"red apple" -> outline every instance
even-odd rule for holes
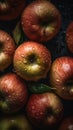
[[[72,99],[73,101],[73,58],[68,56],[63,56],[65,57],[59,57],[56,59],[55,60],[52,64],[51,66],[50,73],[50,80],[51,84],[54,89],[56,93],[64,99],[70,99],[71,100]]]
[[[59,130],[73,130],[73,116],[68,117],[64,118],[59,128]]]
[[[12,37],[6,32],[2,30],[0,30],[0,71],[2,71],[8,67],[13,61],[13,57],[16,47],[15,48],[15,43]]]
[[[28,94],[26,84],[22,81],[23,80],[19,78],[16,74],[12,73],[7,73],[9,74],[4,74],[4,75],[0,77],[0,110],[4,113],[9,113],[16,112],[24,106],[27,100]]]
[[[36,81],[42,78],[45,78],[47,74],[50,69],[51,63],[51,55],[49,50],[43,45],[36,42],[30,41],[26,42],[25,42],[18,47],[15,52],[14,57],[14,68],[16,73],[21,77],[26,80],[35,81]]]
[[[61,16],[59,11],[55,6],[55,5],[50,2],[46,0],[37,0],[39,1],[35,1],[30,4],[26,7],[22,13],[21,20],[21,25],[24,32],[29,39],[39,42],[43,42],[48,41],[54,37],[58,32],[60,28],[61,24]]]
[[[17,114],[19,115],[7,116],[0,119],[0,129],[3,130],[33,130],[32,126],[31,125],[27,119],[26,116],[21,114],[22,115]]]
[[[71,53],[73,53],[73,22],[71,22],[68,26],[66,32],[66,43],[68,48]]]
[[[46,92],[48,93],[36,94],[32,94],[29,99],[26,106],[26,111],[27,117],[31,123],[35,126],[39,128],[40,128],[44,129],[43,128],[47,129],[48,128],[55,127],[55,125],[57,125],[62,118],[63,114],[63,105],[61,101],[58,96],[57,97],[54,93],[50,92]]]
[[[20,15],[23,10],[25,6],[25,0],[0,0],[0,20],[5,20],[3,21],[7,20],[11,20],[14,19]]]

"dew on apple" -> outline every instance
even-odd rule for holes
[[[63,92],[65,89],[65,87],[62,87]]]
[[[73,88],[71,89],[70,90],[70,95],[73,95]]]
[[[12,31],[14,31],[15,25],[19,22],[21,27],[16,30],[21,32],[19,34],[15,34],[15,38],[20,37],[18,44],[14,43],[14,47],[7,46],[10,40],[9,34],[4,41],[8,42],[3,46],[3,41],[4,37],[0,36],[1,40],[0,41],[0,64],[3,63],[0,67],[0,76],[3,75],[0,78],[0,112],[2,111],[1,115],[4,114],[4,119],[0,118],[0,129],[5,130],[4,127],[8,127],[7,130],[16,130],[23,129],[32,130],[31,125],[32,123],[33,129],[37,129],[50,130],[52,126],[53,130],[66,130],[68,129],[73,130],[73,116],[65,123],[61,129],[58,129],[59,125],[57,124],[60,123],[65,115],[66,114],[72,113],[72,107],[70,107],[69,103],[72,103],[73,97],[73,54],[72,56],[73,50],[73,26],[72,15],[73,11],[71,1],[66,1],[59,2],[61,1],[47,0],[31,0],[17,0],[0,0],[0,27],[6,30],[13,36]],[[3,74],[10,72],[11,70],[18,78],[12,80],[12,76],[7,78],[3,80],[4,76]],[[43,92],[43,86],[39,84],[38,91],[36,83],[47,82],[49,88],[44,87],[44,91],[46,90],[46,92]],[[66,31],[67,26],[70,21],[72,21],[71,27],[72,31],[72,34],[70,34],[70,31]],[[51,62],[58,57],[63,58],[55,65]],[[17,117],[13,117],[19,114],[19,113],[24,115],[25,113],[28,120],[26,121],[23,116]],[[65,111],[62,104],[63,98],[66,104],[68,101],[68,105],[65,106],[66,112]],[[13,50],[12,58],[13,59],[5,57],[8,53],[8,57],[10,56]],[[28,84],[31,84],[31,89],[30,87],[31,91],[28,90]],[[11,60],[8,66],[4,67],[9,60]],[[71,52],[67,52],[67,46],[70,47],[69,50]],[[9,119],[5,118],[5,115],[8,116]],[[11,7],[7,4],[11,3]],[[67,57],[70,53],[71,57]],[[32,86],[32,82],[34,82],[34,86]],[[68,2],[71,6],[69,8]],[[29,119],[30,124],[27,123]],[[16,41],[14,37],[13,41]],[[50,51],[50,50],[52,51],[52,56]],[[54,129],[56,125],[57,129]],[[28,6],[25,6],[25,2],[26,4]],[[2,47],[7,47],[5,49]],[[66,59],[64,58],[66,54]],[[5,58],[7,59],[4,62]],[[9,82],[10,79],[12,82]],[[44,46],[45,48],[41,47]],[[11,49],[14,48],[14,52],[13,49]],[[59,56],[64,56],[60,57]]]
[[[7,37],[7,41],[9,41],[9,39],[11,38]]]
[[[73,125],[71,125],[67,128],[69,128],[69,130],[73,130]]]
[[[62,66],[65,72],[66,71],[70,69],[70,65],[68,64],[63,64],[63,66]]]
[[[35,51],[35,49],[36,48],[32,47],[32,50]]]

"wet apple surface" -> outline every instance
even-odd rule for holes
[[[59,128],[59,130],[73,130],[73,116],[69,116],[65,118],[64,118]]]
[[[10,20],[15,19],[20,15],[22,11],[25,6],[25,0],[19,1],[21,0],[0,0],[0,20],[5,20],[6,21]]]
[[[9,35],[6,31],[0,30],[0,71],[2,71],[8,67],[9,66],[10,66],[13,61],[13,56],[16,48],[14,39]]]
[[[66,43],[68,48],[71,53],[73,53],[73,22],[70,22],[70,23],[67,28],[66,33]]]
[[[9,74],[6,74],[0,77],[0,110],[5,113],[12,113],[19,110],[21,108],[23,107],[21,106],[24,106],[27,100],[28,96],[27,88],[26,85],[16,74],[12,73],[7,73]]]
[[[19,75],[24,79],[28,81],[36,81],[42,78],[45,78],[47,74],[50,69],[51,63],[51,55],[49,50],[43,45],[36,42],[29,41],[27,42],[23,42],[23,44],[22,44],[17,48],[15,52],[13,61],[14,65],[14,68],[17,74]]]
[[[54,38],[47,42],[44,42],[44,45],[50,50],[51,54],[51,58],[52,62],[57,58],[63,56],[68,56],[72,58],[73,58],[73,52],[72,54],[68,48],[66,38],[66,34],[67,28],[69,25],[73,20],[73,0],[66,0],[68,1],[60,0],[62,1],[54,0],[50,0],[50,2],[52,2],[59,11],[61,15],[61,24],[59,32],[55,36]],[[11,35],[13,38],[13,32],[16,26],[19,22],[20,20],[20,16],[15,19],[14,18],[17,12],[15,12],[15,15],[10,17],[6,16],[4,18],[4,16],[10,9],[8,5],[4,6],[3,0],[0,1],[0,17],[1,15],[0,24],[0,29],[5,31]],[[51,89],[51,85],[49,80],[50,80],[49,76],[49,72],[47,76],[44,80],[41,79],[37,82],[33,82],[33,86],[32,87],[31,86],[32,82],[31,81],[27,81],[23,80],[26,82],[28,88],[28,82],[31,89],[30,88],[28,89],[29,95],[30,96],[33,94],[31,93],[36,93],[36,96],[39,93],[48,92],[50,91],[55,93],[55,89]],[[71,117],[73,118],[73,100],[68,100],[64,99],[59,96],[63,104],[64,108],[64,112],[62,116],[61,121],[51,130],[59,130],[59,126],[62,124],[63,118],[72,116]],[[17,40],[18,42],[20,35],[21,37],[19,43],[20,45],[22,40],[27,42],[29,39],[23,31],[21,29],[22,33],[23,34],[19,34],[20,31],[18,30],[16,30],[14,39],[15,38],[17,38],[17,34],[18,34],[18,38]],[[13,73],[12,72],[16,74],[16,73],[15,69],[14,71],[13,62],[10,66],[3,71],[0,71],[0,78],[3,74],[7,74],[9,72]],[[69,80],[63,84],[66,85],[70,91],[70,87],[68,87],[73,85],[73,77],[71,71],[70,73],[71,77],[72,76],[71,80]],[[25,108],[26,107],[23,107],[16,113],[21,115],[25,113],[26,115]],[[0,100],[4,101],[5,99],[5,98],[1,92],[0,93]],[[2,119],[3,115],[5,118],[5,114],[1,112],[1,106],[0,108],[0,115],[1,115],[0,119]],[[26,3],[27,6],[32,2],[35,0],[27,0]],[[48,112],[47,110],[48,115],[52,117],[51,114],[53,114],[54,112],[53,113],[50,109]],[[36,59],[35,58],[34,56],[31,56],[30,59],[32,58],[31,62],[32,62]],[[0,53],[2,49],[2,44],[0,42]],[[36,127],[32,125],[33,126],[33,130],[37,130],[37,128]],[[2,6],[7,9],[5,9],[2,13]],[[40,88],[37,88],[37,85],[34,84],[38,83],[38,86],[40,86]],[[17,42],[15,42],[15,43],[17,47],[19,46]],[[45,21],[43,21],[42,26],[45,24]],[[68,127],[71,129],[69,130],[73,129],[73,127],[71,124],[72,127]],[[69,40],[71,40],[71,44],[73,45],[72,43],[72,39]],[[72,48],[71,45],[70,46],[71,51],[72,49]],[[42,88],[41,85],[41,84],[44,84]],[[38,106],[38,102],[37,105],[35,104],[37,108]],[[67,126],[67,123],[65,123],[65,126]],[[14,126],[14,129],[16,129],[16,126]],[[71,39],[72,35],[72,33],[70,37]],[[63,65],[62,63],[58,65]],[[70,123],[70,118],[69,120],[69,125]],[[7,21],[4,20],[7,18]],[[58,72],[61,74],[60,72],[61,70]],[[62,76],[62,80],[64,75]],[[33,87],[34,85],[35,87],[34,89]],[[51,113],[50,115],[49,113],[50,111]],[[49,118],[50,120],[53,118]],[[5,122],[7,122],[6,119]],[[28,99],[27,102],[28,104]],[[60,119],[59,116],[58,118]],[[11,1],[13,0],[9,0]],[[1,3],[2,5],[1,7]],[[12,12],[14,12],[13,10]],[[69,36],[68,34],[67,36]],[[73,69],[72,71],[73,73]],[[60,107],[59,105],[58,107]],[[34,109],[33,107],[32,109]],[[40,130],[39,128],[38,130]],[[10,20],[11,19],[13,20]],[[70,34],[70,31],[69,32]],[[73,63],[72,64],[73,66]],[[67,74],[66,75],[67,77]],[[72,92],[73,94],[73,91]],[[43,107],[43,104],[42,105]],[[72,120],[73,122],[73,119]]]
[[[50,81],[52,85],[52,87],[55,87],[55,92],[60,96],[65,99],[70,99],[71,100],[72,99],[73,101],[73,58],[68,56],[64,56],[62,57],[56,58],[56,61],[55,59],[51,66],[50,73]]]
[[[61,26],[61,15],[57,8],[51,3],[48,1],[35,1],[28,5],[27,7],[23,12],[21,18],[21,22],[22,28],[28,38],[35,41],[41,42],[45,42],[50,40],[51,39],[58,33]]]
[[[41,94],[32,94],[28,101],[26,108],[26,112],[27,116],[31,123],[37,127],[38,128],[45,129],[49,129],[47,128],[53,127],[54,129],[54,127],[61,119],[63,115],[63,105],[58,97],[59,96],[57,96],[54,94],[50,92],[51,93],[46,93],[48,92]]]

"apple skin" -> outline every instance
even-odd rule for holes
[[[0,78],[0,110],[4,113],[10,113],[8,114],[16,112],[22,108],[26,103],[28,97],[28,93],[26,85],[20,77],[13,73],[9,73],[2,75]]]
[[[0,119],[0,129],[3,130],[33,130],[32,126],[31,125],[27,119],[26,116],[21,114],[22,115],[17,114],[19,115],[7,116]]]
[[[73,130],[73,116],[68,116],[70,117],[65,117],[62,122],[59,128],[59,130]]]
[[[15,43],[12,37],[6,32],[2,30],[0,30],[0,71],[2,71],[6,69],[13,61],[13,56],[16,48]]]
[[[22,12],[25,6],[25,2],[27,1],[23,0],[1,0],[0,3],[0,20],[5,21],[9,21],[14,19],[18,17]]]
[[[68,26],[66,32],[66,43],[68,48],[71,53],[73,53],[73,22],[71,22]]]
[[[67,100],[71,100],[72,99],[73,101],[73,58],[68,56],[62,56],[64,57],[59,57],[54,60],[51,66],[50,73],[50,81],[51,85],[57,94],[62,98]]]
[[[13,63],[14,65],[15,72],[22,78],[28,81],[36,81],[42,78],[45,78],[47,74],[50,69],[51,63],[51,55],[49,50],[43,45],[36,42],[30,41],[26,41],[28,42],[25,42],[18,47],[15,52],[14,57]]]
[[[34,41],[41,42],[46,42],[52,39],[59,31],[61,24],[61,16],[59,11],[53,4],[46,0],[45,1],[43,0],[37,0],[39,1],[35,1],[28,5],[23,11],[21,17],[21,25],[24,32],[29,39]]]
[[[59,97],[55,94],[51,92],[46,92],[48,93],[36,94],[32,94],[29,99],[26,106],[26,111],[27,117],[32,124],[37,127],[40,128],[44,129],[45,127],[45,129],[55,127],[55,124],[56,126],[58,122],[62,119],[63,113],[63,105]]]

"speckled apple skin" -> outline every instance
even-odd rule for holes
[[[16,73],[21,77],[26,80],[35,81],[36,81],[42,78],[46,78],[47,74],[50,69],[51,63],[51,54],[49,50],[43,45],[36,42],[28,41],[29,42],[25,42],[18,47],[15,52],[14,57],[14,68]]]
[[[66,43],[68,48],[71,53],[73,53],[73,22],[70,22],[70,23],[67,28],[66,31]]]
[[[73,101],[73,58],[71,57],[63,56],[65,57],[60,57],[55,60],[52,65],[50,71],[50,80],[51,84],[54,89],[56,93],[64,99],[70,99],[71,100],[72,99]]]
[[[61,15],[58,9],[53,4],[46,0],[47,1],[39,0],[37,1],[35,1],[31,3],[31,4],[26,7],[22,13],[21,20],[21,25],[24,32],[29,39],[40,42],[46,42],[53,38],[59,31],[59,30],[61,26]]]
[[[71,115],[72,116],[68,116],[63,119],[60,125],[59,130],[73,130],[73,116]]]
[[[6,69],[10,64],[11,66],[12,61],[13,63],[13,59],[14,53],[16,48],[15,43],[12,37],[6,32],[2,30],[0,30],[0,71],[2,71]]]
[[[13,113],[19,111],[26,103],[28,97],[28,93],[26,85],[20,77],[13,73],[8,73],[0,77],[0,110],[4,113],[10,113],[8,114]]]
[[[26,0],[5,0],[7,1],[4,0],[4,2],[0,2],[0,20],[3,21],[10,21],[15,19],[20,16],[20,15],[25,7],[26,3]]]
[[[26,110],[27,116],[31,123],[37,127],[46,128],[52,127],[53,125],[53,127],[59,122],[62,117],[63,113],[63,105],[58,97],[53,93],[47,92],[48,93],[39,94],[35,94],[31,95],[31,96],[28,101],[26,108]]]

